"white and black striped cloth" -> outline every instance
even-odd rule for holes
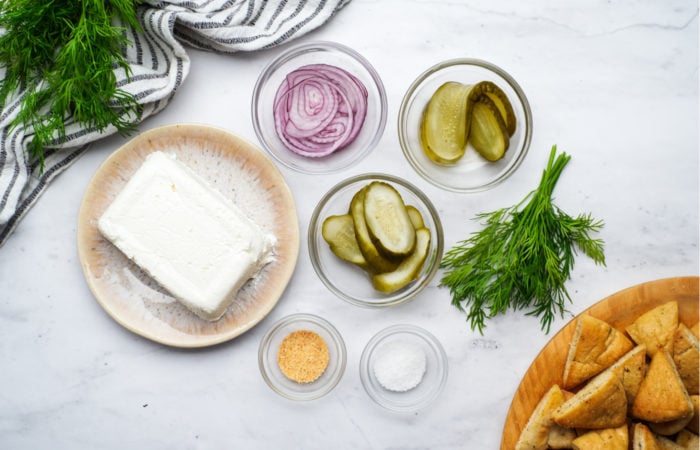
[[[116,70],[118,87],[134,95],[143,108],[142,115],[131,119],[135,124],[164,109],[189,72],[190,61],[182,44],[205,50],[228,53],[272,47],[302,35],[326,22],[350,0],[282,0],[278,1],[258,0],[144,0],[137,8],[138,18],[143,30],[127,29],[127,36],[132,44],[124,50],[131,69],[131,75],[128,80],[123,70]],[[28,161],[26,147],[32,137],[32,130],[19,127],[9,129],[8,125],[17,115],[23,93],[19,92],[0,107],[0,247],[5,242],[20,221],[53,179],[86,151],[90,143],[117,131],[112,127],[100,132],[94,129],[87,129],[67,118],[66,123],[67,142],[45,150],[45,165],[42,173],[38,161]],[[0,67],[0,78],[4,76],[4,70]]]

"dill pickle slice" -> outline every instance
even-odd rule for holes
[[[335,215],[327,217],[322,224],[322,235],[324,239],[328,244],[330,249],[335,255],[341,259],[349,262],[367,270],[369,266],[360,249],[355,236],[354,223],[351,215],[346,214],[344,215]]]
[[[463,156],[466,149],[467,139],[469,132],[470,120],[468,120],[468,99],[472,86],[454,82],[446,82],[440,86],[432,96],[423,113],[420,130],[421,143],[423,150],[430,160],[438,164],[445,165],[452,165]]]
[[[371,278],[372,284],[375,289],[383,293],[391,293],[399,290],[415,280],[420,272],[427,258],[430,244],[431,236],[430,231],[426,228],[419,228],[416,232],[416,244],[414,250],[411,255],[405,258],[394,271],[390,272],[373,275]]]
[[[516,117],[512,105],[504,91],[495,84],[489,81],[480,82],[482,93],[491,100],[497,108],[503,120],[509,136],[514,134],[516,127]]]
[[[508,132],[498,109],[490,99],[484,96],[479,99],[473,106],[471,118],[471,129],[469,137],[469,141],[478,153],[489,161],[497,161],[503,157],[509,146],[509,137]]]
[[[497,161],[503,157],[509,146],[509,139],[514,133],[517,125],[513,107],[504,91],[493,82],[484,81],[471,85],[450,81],[441,85],[434,93],[425,109],[421,120],[420,137],[422,147],[425,153],[433,162],[443,165],[455,164],[464,155],[468,141],[485,158],[490,161]]]
[[[416,207],[412,205],[406,205],[406,209],[410,219],[413,225],[416,230],[425,227],[424,219],[422,215]]]
[[[388,183],[375,181],[367,185],[364,196],[364,215],[369,233],[376,247],[386,256],[393,259],[409,255],[414,247],[416,233],[402,198],[398,191]]]
[[[365,220],[364,203],[367,186],[365,186],[356,193],[353,197],[350,204],[350,214],[353,220],[356,240],[361,252],[368,264],[370,271],[377,273],[393,271],[398,266],[398,262],[392,261],[382,255],[376,247],[372,240]]]

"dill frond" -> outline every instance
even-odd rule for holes
[[[558,154],[554,145],[542,175],[539,186],[515,206],[477,215],[476,219],[483,223],[483,228],[447,251],[441,263],[441,268],[446,269],[439,285],[449,289],[453,305],[466,314],[472,328],[483,334],[486,320],[511,309],[526,310],[526,314],[539,317],[542,329],[548,333],[554,319],[566,311],[566,306],[571,300],[566,285],[574,266],[577,249],[598,264],[605,264],[603,240],[591,237],[605,225],[588,214],[571,217],[552,203],[552,194],[561,174],[571,157],[565,153]]]
[[[84,0],[80,1],[52,0],[38,2],[33,0],[0,0],[0,65],[6,72],[0,83],[0,105],[4,105],[14,93],[25,91],[19,114],[10,125],[33,128],[33,137],[29,147],[30,157],[38,159],[43,167],[44,149],[47,145],[57,145],[66,141],[65,121],[70,117],[79,124],[102,132],[110,125],[125,135],[133,130],[135,120],[141,112],[141,108],[134,96],[116,87],[115,67],[120,67],[131,74],[121,48],[129,44],[122,27],[114,25],[114,18],[120,18],[124,23],[137,27],[135,4],[130,0]]]

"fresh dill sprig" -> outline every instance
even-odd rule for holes
[[[605,224],[585,213],[573,218],[552,203],[552,193],[561,174],[571,157],[565,153],[558,154],[555,145],[551,151],[547,167],[543,172],[539,186],[516,205],[491,212],[478,214],[475,218],[483,223],[484,228],[465,240],[459,242],[445,254],[440,266],[446,270],[439,286],[449,288],[454,305],[467,314],[471,327],[483,334],[486,319],[505,313],[509,309],[528,309],[527,314],[540,317],[541,327],[547,334],[556,315],[564,315],[566,303],[572,301],[564,284],[569,280],[577,250],[588,256],[597,264],[605,265],[603,240],[591,237]]]
[[[122,50],[129,42],[122,27],[114,25],[114,19],[119,18],[124,23],[138,28],[134,0],[0,0],[0,65],[4,70],[4,78],[0,80],[0,106],[5,104],[16,92],[27,90],[21,102],[20,111],[9,127],[25,126],[33,128],[33,136],[29,147],[30,157],[39,159],[43,167],[45,146],[65,142],[66,138],[65,122],[70,116],[77,123],[102,131],[111,124],[121,133],[126,134],[134,129],[133,120],[141,113],[141,107],[132,95],[116,86],[115,68],[122,68],[128,77],[131,72]]]

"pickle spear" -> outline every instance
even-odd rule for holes
[[[473,87],[455,82],[446,82],[438,88],[429,101],[423,114],[420,131],[421,143],[425,154],[435,163],[445,165],[453,164],[461,158],[464,154],[466,147],[470,124],[468,107],[470,103],[468,98]]]
[[[514,111],[512,105],[508,99],[508,98],[501,88],[489,81],[478,83],[482,86],[483,94],[491,100],[497,108],[503,120],[509,136],[514,134],[516,127],[516,120]]]
[[[352,217],[348,214],[336,215],[327,217],[322,224],[322,235],[324,239],[328,244],[331,251],[339,258],[354,264],[366,270],[369,269],[368,263],[361,252],[355,236],[354,223]]]
[[[417,231],[417,229],[425,227],[425,225],[423,217],[419,210],[415,206],[407,205],[406,208],[407,212],[414,227]]]
[[[473,106],[471,131],[469,137],[469,141],[477,152],[486,159],[493,162],[502,158],[509,147],[509,135],[501,115],[496,105],[487,97],[481,97]]]
[[[373,275],[371,280],[374,288],[379,291],[385,293],[392,293],[404,287],[416,279],[422,268],[427,258],[431,237],[430,231],[426,228],[419,228],[416,232],[416,244],[414,250],[411,255],[404,259],[394,271],[390,272]]]
[[[371,238],[365,219],[364,204],[365,194],[367,185],[356,193],[351,200],[350,209],[350,214],[353,220],[356,240],[359,248],[369,265],[370,271],[379,273],[392,271],[397,267],[398,263],[390,260],[382,255],[376,247]]]
[[[416,232],[401,196],[397,190],[389,184],[384,182],[374,181],[366,187],[364,197],[364,217],[371,237],[376,246],[383,254],[392,259],[396,259],[409,255],[413,250]]]

